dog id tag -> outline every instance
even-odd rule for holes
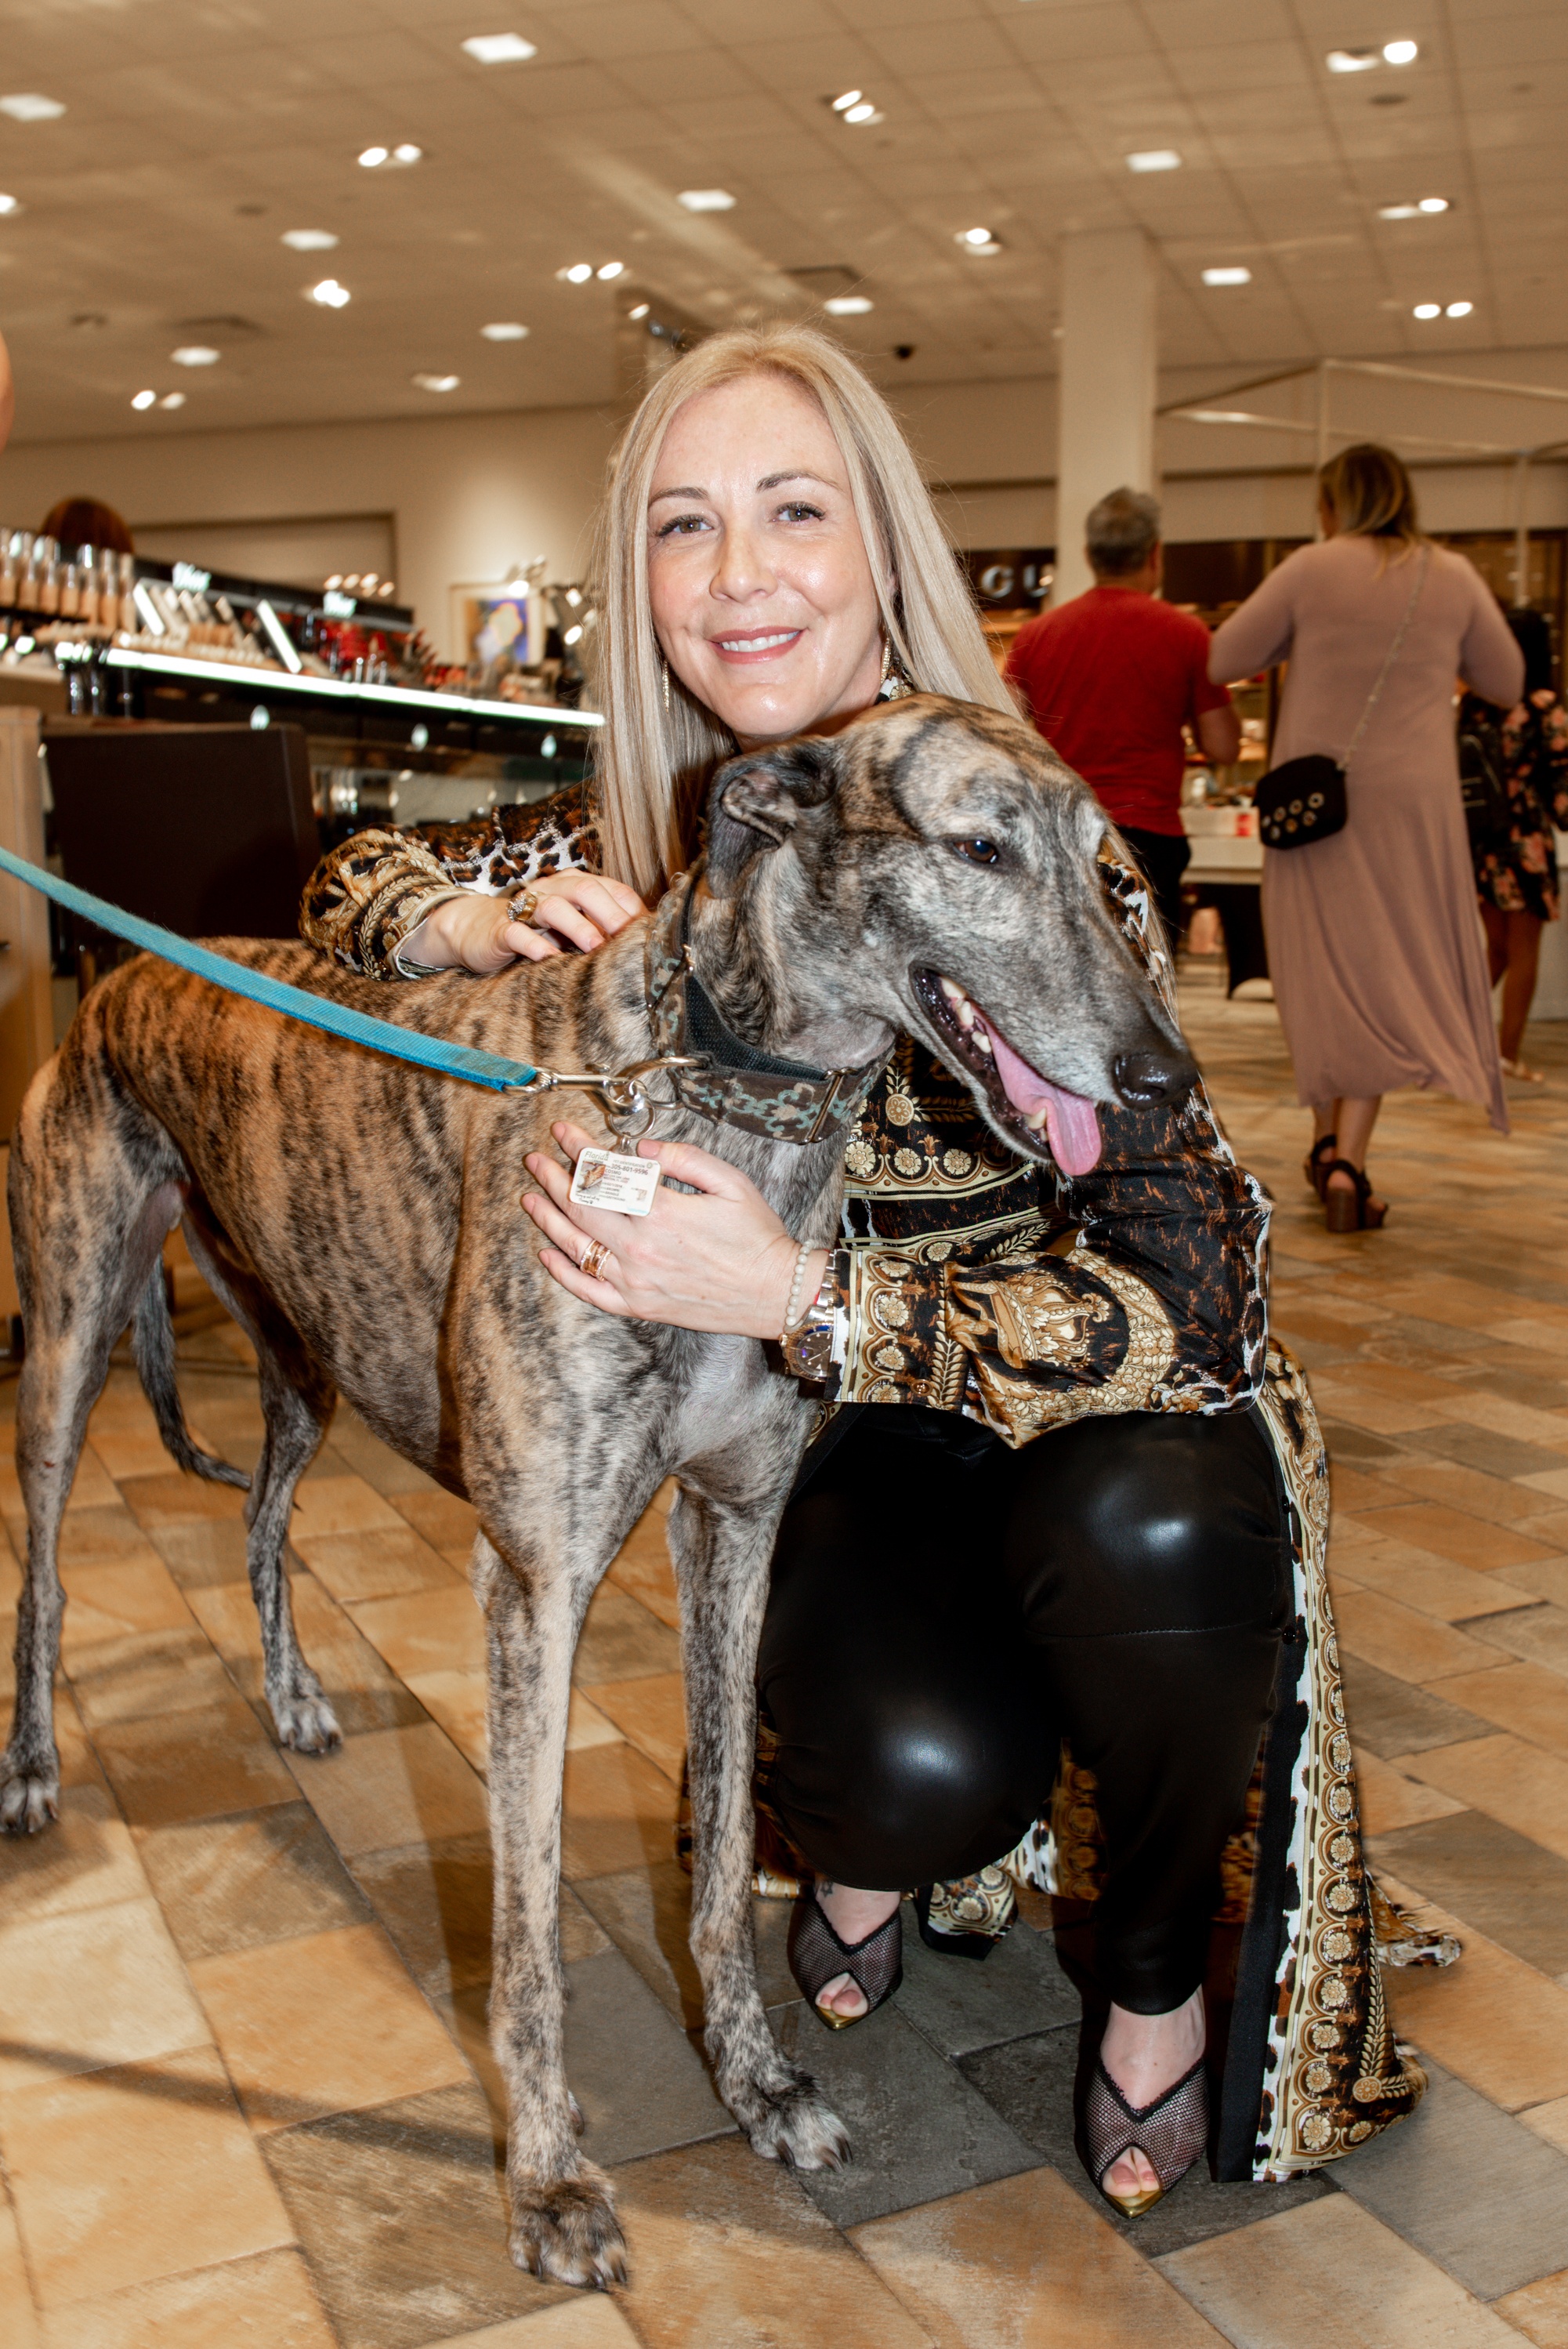
[[[573,1203],[632,1216],[646,1216],[650,1211],[662,1173],[658,1161],[589,1146],[579,1154],[569,1195]]]

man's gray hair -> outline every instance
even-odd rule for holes
[[[1089,512],[1086,525],[1086,543],[1090,564],[1097,574],[1113,578],[1130,575],[1142,569],[1161,535],[1161,509],[1159,502],[1150,494],[1122,486],[1101,499]]]

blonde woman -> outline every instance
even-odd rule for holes
[[[956,1082],[903,1039],[849,1144],[842,1243],[811,1263],[807,1288],[846,1335],[838,1411],[809,1456],[779,1535],[758,1678],[764,1731],[759,1791],[811,1877],[790,1923],[795,1977],[825,2026],[860,2023],[901,1980],[900,1890],[917,1887],[922,1936],[944,1952],[983,1956],[1012,1909],[1002,1858],[1042,1877],[1043,1817],[1069,1746],[1078,1839],[1063,1880],[1096,1901],[1106,2026],[1084,2116],[1088,2169],[1120,2210],[1146,2209],[1202,2153],[1209,2129],[1203,1991],[1222,1847],[1241,1823],[1274,1690],[1305,1526],[1285,1488],[1315,1454],[1305,1398],[1285,1426],[1265,1392],[1261,1193],[1228,1154],[1200,1091],[1178,1108],[1103,1112],[1103,1134],[1052,1130],[1057,1182],[997,1147]],[[782,327],[715,336],[649,391],[616,455],[598,544],[604,743],[592,792],[448,829],[364,834],[325,861],[306,896],[306,933],[356,968],[389,978],[594,948],[691,860],[705,776],[721,754],[841,726],[909,685],[1006,707],[977,622],[902,435],[880,397],[841,350],[808,330]],[[745,1179],[700,1150],[662,1151],[689,1191],[661,1190],[594,1278],[581,1269],[589,1237],[561,1162],[533,1158],[528,1205],[554,1278],[592,1308],[676,1325],[777,1339],[785,1317],[795,1245]],[[1258,2174],[1265,2026],[1281,1953],[1298,1929],[1285,1831],[1270,1826],[1240,1866],[1257,1877],[1241,1969],[1250,2022],[1231,2038],[1219,2133],[1223,2174]],[[1397,2116],[1417,2094],[1370,2002],[1367,1933],[1341,1992],[1375,2086],[1335,2075],[1337,2119],[1305,2141],[1307,2158]],[[1164,968],[1144,888],[1109,839],[1106,895],[1135,948]],[[1284,1820],[1304,1714],[1293,1702],[1270,1749]],[[553,1130],[566,1161],[591,1137],[565,1121]]]
[[[1511,709],[1522,689],[1523,660],[1492,595],[1467,559],[1435,546],[1421,534],[1410,477],[1396,454],[1372,443],[1345,449],[1322,469],[1317,485],[1323,540],[1287,557],[1216,633],[1209,657],[1211,680],[1232,683],[1283,659],[1290,663],[1272,762],[1323,752],[1348,765],[1346,828],[1312,846],[1265,851],[1262,896],[1271,975],[1303,1104],[1311,1104],[1315,1134],[1304,1172],[1325,1202],[1329,1230],[1377,1228],[1387,1212],[1365,1173],[1366,1152],[1384,1092],[1407,1085],[1435,1086],[1486,1106],[1494,1125],[1506,1131],[1507,1117],[1459,776],[1454,706],[1456,676],[1486,699]],[[1380,670],[1396,642],[1398,649],[1375,698]]]

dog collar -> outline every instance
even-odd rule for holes
[[[646,948],[647,996],[655,1051],[665,1058],[694,1057],[701,1065],[670,1070],[670,1080],[680,1105],[713,1122],[769,1139],[810,1144],[853,1125],[887,1056],[857,1069],[822,1071],[761,1052],[729,1031],[691,968],[687,934],[694,875],[678,875],[655,913]]]

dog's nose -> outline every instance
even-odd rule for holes
[[[1120,1099],[1130,1106],[1147,1106],[1181,1100],[1191,1088],[1197,1078],[1196,1065],[1186,1053],[1178,1050],[1141,1049],[1117,1054],[1112,1066],[1113,1083]]]

